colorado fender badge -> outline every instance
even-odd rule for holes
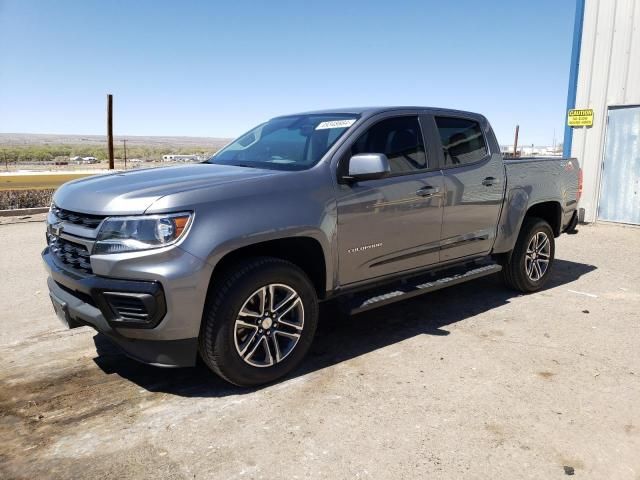
[[[382,247],[383,243],[374,243],[376,244],[371,244],[357,247],[351,248],[347,250],[347,253],[355,253],[364,251],[376,248]]]

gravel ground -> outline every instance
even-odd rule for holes
[[[582,226],[578,235],[561,237],[557,244],[557,263],[548,289],[522,297],[503,288],[497,275],[346,319],[337,319],[326,309],[312,354],[298,371],[279,384],[256,390],[242,390],[228,386],[201,368],[166,370],[141,365],[121,355],[108,341],[88,328],[64,331],[52,312],[39,255],[44,242],[43,224],[32,222],[0,226],[0,349],[0,478],[210,479],[259,478],[269,479],[446,478],[562,478],[573,471],[575,478],[610,479],[640,479],[640,274],[640,229],[610,225]]]

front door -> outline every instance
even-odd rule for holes
[[[355,140],[340,162],[342,168],[347,168],[349,157],[359,153],[384,153],[388,157],[392,175],[383,179],[365,181],[339,186],[337,205],[338,213],[339,282],[343,285],[434,264],[439,261],[439,243],[441,234],[443,178],[436,165],[429,166],[418,115],[389,117],[376,122]]]
[[[442,158],[445,192],[440,258],[442,262],[469,256],[481,255],[489,253],[494,243],[505,187],[505,174],[502,156],[498,150],[491,153],[485,132],[488,126],[475,119],[459,117],[435,116],[435,124],[440,138],[442,149]]]

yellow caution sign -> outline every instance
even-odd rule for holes
[[[573,127],[589,127],[593,126],[593,119],[594,113],[593,109],[572,109],[568,111],[567,122],[568,126]]]

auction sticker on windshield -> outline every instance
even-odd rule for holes
[[[355,123],[356,119],[347,119],[343,120],[338,120],[321,122],[316,128],[316,130],[328,129],[341,128],[347,128]]]

